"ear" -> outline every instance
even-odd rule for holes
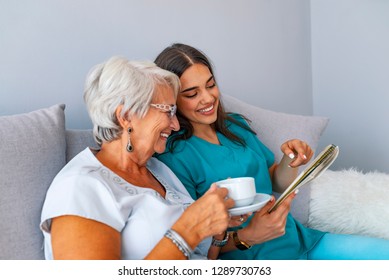
[[[115,111],[115,115],[117,120],[118,120],[119,124],[123,129],[128,127],[130,122],[131,121],[126,118],[126,114],[122,115],[123,105],[119,105]]]

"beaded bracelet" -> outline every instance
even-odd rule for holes
[[[175,231],[171,229],[170,229],[165,233],[165,237],[169,238],[185,256],[189,259],[193,251],[189,246],[185,240]]]

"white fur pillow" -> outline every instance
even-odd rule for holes
[[[367,235],[367,236],[378,237],[389,239],[389,174],[381,173],[377,172],[363,173],[353,169],[348,170],[336,171],[328,170],[319,177],[310,183],[311,193],[310,209],[308,220],[308,226],[320,230],[335,233]]]

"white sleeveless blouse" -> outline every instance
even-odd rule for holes
[[[41,226],[44,236],[45,259],[53,259],[51,244],[50,227],[52,218],[64,215],[75,215],[95,220],[108,225],[121,233],[122,239],[122,259],[143,259],[163,237],[166,231],[173,225],[183,212],[193,201],[186,189],[179,180],[167,166],[155,158],[151,158],[146,165],[149,170],[166,189],[166,197],[164,198],[157,192],[151,189],[134,186],[123,179],[101,164],[90,149],[86,148],[67,164],[54,179],[47,193],[41,216]],[[205,259],[212,239],[208,238],[196,248],[192,258],[197,259]]]

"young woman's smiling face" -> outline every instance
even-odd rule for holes
[[[219,90],[213,76],[210,71],[209,68],[202,64],[194,64],[185,71],[180,77],[181,87],[182,91],[178,94],[177,103],[178,109],[182,115],[184,115],[191,123],[195,131],[203,126],[208,126],[216,121],[217,117],[217,111],[219,103]]]

